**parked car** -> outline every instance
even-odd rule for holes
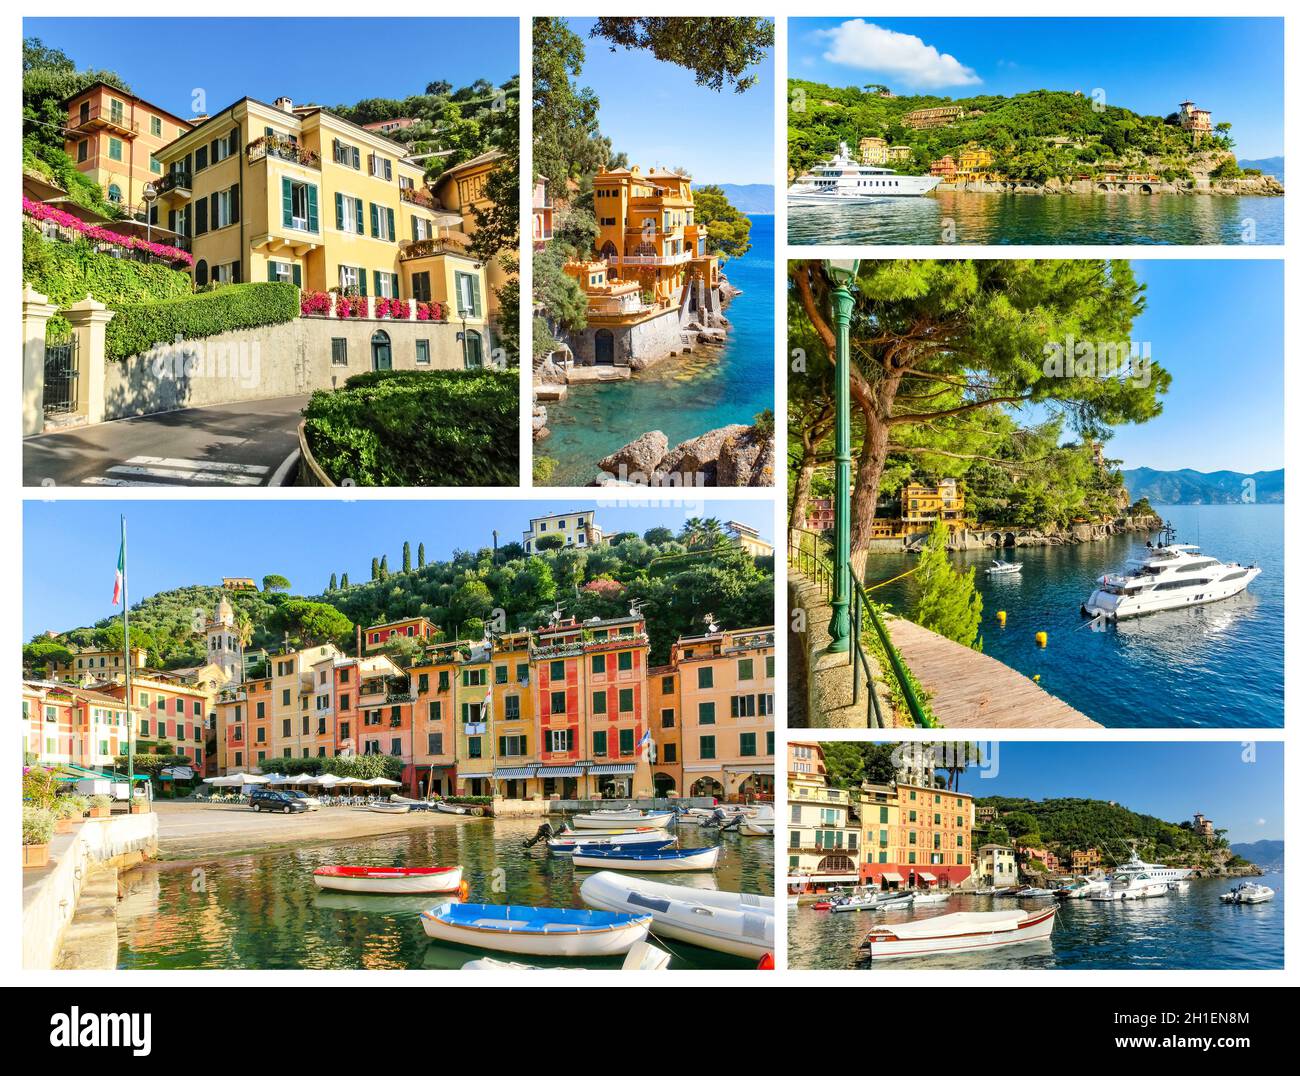
[[[305,804],[308,810],[318,810],[323,806],[319,799],[299,790],[281,789],[285,794],[294,798]]]
[[[286,791],[261,788],[255,788],[249,795],[251,809],[255,812],[268,811],[277,811],[284,814],[297,813],[305,813],[308,809],[307,805],[293,795]]]

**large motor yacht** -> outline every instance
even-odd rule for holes
[[[850,156],[847,144],[842,142],[837,155],[829,162],[818,165],[809,173],[801,176],[788,190],[788,202],[791,206],[850,204],[881,198],[922,196],[933,190],[940,181],[940,177],[904,175],[886,167],[860,164]]]
[[[1113,873],[1115,878],[1135,877],[1141,875],[1155,881],[1164,882],[1180,881],[1189,877],[1192,873],[1192,869],[1172,868],[1159,864],[1149,864],[1140,859],[1134,849],[1128,862],[1117,867]]]
[[[1112,620],[1216,601],[1241,593],[1262,572],[1258,566],[1223,562],[1202,553],[1197,545],[1174,543],[1172,527],[1163,532],[1170,540],[1148,546],[1146,556],[1123,572],[1100,576],[1097,587],[1080,609],[1084,615]]]

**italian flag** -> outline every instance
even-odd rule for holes
[[[119,548],[119,554],[116,568],[113,598],[113,605],[121,604],[123,590],[125,561],[125,545],[123,540]]]

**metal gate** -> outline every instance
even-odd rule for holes
[[[44,412],[48,415],[72,413],[77,407],[78,358],[76,337],[71,337],[65,340],[52,341],[47,339],[45,349],[44,378]]]

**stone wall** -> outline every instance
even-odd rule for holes
[[[287,323],[224,333],[212,337],[162,345],[148,353],[105,364],[104,419],[114,419],[174,410],[273,398],[341,387],[348,377],[373,369],[371,338],[379,330],[388,335],[393,370],[460,369],[465,364],[456,324],[382,319],[299,318]],[[333,362],[332,340],[346,339],[346,364]],[[416,364],[416,340],[429,340],[429,363]]]

